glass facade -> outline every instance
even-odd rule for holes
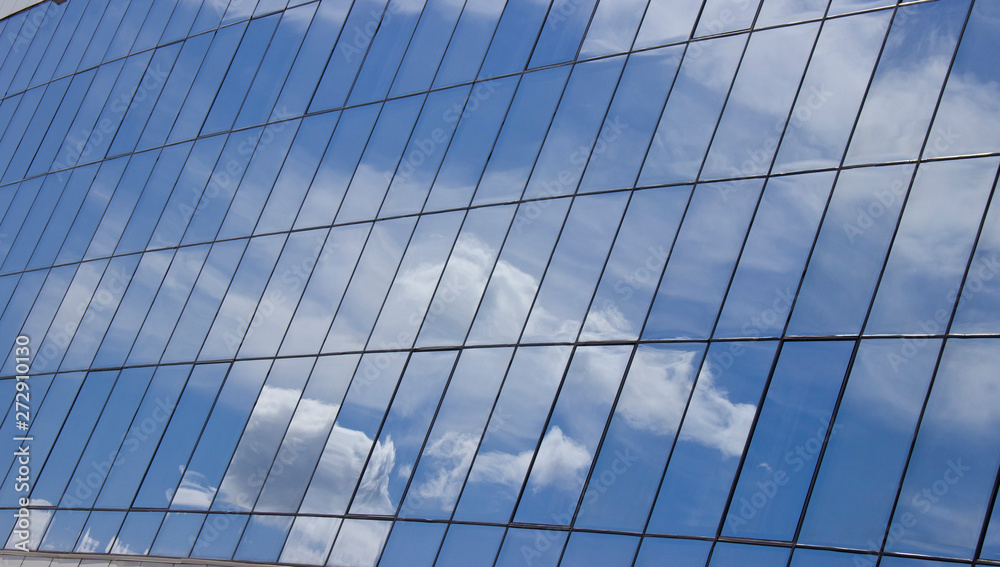
[[[1000,199],[993,201],[1000,161],[1000,2],[991,0],[398,0],[74,0],[41,3],[0,20],[0,347],[0,400],[9,407],[0,428],[0,526],[11,567],[55,567],[151,559],[329,566],[916,567],[1000,565],[1000,374]]]

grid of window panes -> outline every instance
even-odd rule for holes
[[[942,0],[895,4],[890,0],[74,0],[44,3],[0,21],[0,336],[11,348],[1,367],[0,395],[11,404],[0,429],[0,456],[17,451],[15,336],[31,340],[30,547],[39,551],[177,557],[328,566],[874,566],[1000,565],[1000,506],[995,506],[1000,456],[1000,199],[993,200],[1000,157],[1000,1]],[[17,548],[18,460],[12,456],[0,486],[0,532]]]

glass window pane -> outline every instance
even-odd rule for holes
[[[504,528],[495,526],[451,524],[440,550],[435,567],[492,567],[504,533]]]
[[[570,536],[560,563],[562,567],[631,567],[639,541],[637,537],[579,532],[575,532]]]
[[[55,298],[44,296],[46,289],[39,295],[39,299],[45,298],[53,302],[48,305],[59,305],[59,309],[51,320],[51,325],[41,341],[31,366],[33,370],[54,369],[58,367],[67,347],[81,323],[82,315],[93,296],[96,288],[108,264],[106,260],[80,264],[72,280],[61,299],[61,303]],[[22,328],[22,334],[29,336],[42,336],[42,331],[34,334]],[[13,357],[7,366],[13,371]],[[38,299],[35,305],[39,305]]]
[[[191,458],[184,469],[179,486],[171,497],[171,509],[208,509],[219,487],[222,477],[250,416],[271,365],[271,360],[251,361],[238,361],[232,365],[216,403],[200,436]]]
[[[226,136],[215,136],[199,139],[193,146],[173,187],[182,189],[172,191],[165,206],[161,205],[162,212],[150,239],[149,247],[167,247],[176,246],[182,242],[182,237],[201,202],[202,191],[208,184],[212,172],[224,147]]]
[[[850,17],[827,20],[824,24],[810,61],[774,163],[774,171],[781,172],[836,166],[840,163],[886,33],[892,13],[888,10]]]
[[[248,516],[244,515],[224,514],[208,514],[192,550],[192,555],[200,558],[223,559],[231,559],[248,520]]]
[[[556,199],[527,203],[519,207],[499,258],[494,268],[468,337],[467,344],[503,344],[517,341],[532,304],[545,268],[565,218],[571,199]]]
[[[507,2],[493,36],[483,64],[479,71],[479,78],[488,78],[523,71],[534,46],[549,6],[549,2]]]
[[[140,259],[140,254],[114,258],[110,261],[94,294],[86,308],[84,315],[61,364],[62,369],[83,369],[91,366],[96,352],[104,337],[129,283]]]
[[[134,511],[128,513],[109,553],[124,555],[145,555],[149,553],[154,538],[164,517],[163,512],[138,512]]]
[[[754,26],[758,28],[811,19],[823,18],[830,0],[764,0],[757,17]]]
[[[876,557],[874,556],[867,557],[856,554],[828,551],[824,551],[805,549],[795,549],[789,567],[858,567],[874,565]],[[891,558],[883,558],[883,565],[884,563]]]
[[[355,221],[374,219],[386,195],[393,173],[399,165],[404,149],[425,99],[424,94],[389,101],[383,104],[378,119],[355,171],[336,217],[337,224]]]
[[[713,550],[712,557],[709,567],[781,567],[787,565],[790,550],[786,548],[728,543],[718,543]]]
[[[294,116],[304,114],[323,72],[325,66],[342,30],[352,4],[352,0],[329,0],[320,2],[294,62],[275,105],[272,119],[279,115]]]
[[[309,188],[294,224],[294,228],[301,228],[330,225],[336,216],[342,200],[357,166],[365,145],[363,141],[368,139],[379,114],[380,104],[348,109],[343,112],[326,150],[317,172]]]
[[[940,347],[940,340],[882,339],[862,341],[857,353],[810,499],[799,540],[812,544],[879,551],[903,469]]]
[[[691,192],[688,186],[637,191],[632,196],[582,330],[580,340],[634,340],[638,338],[663,268],[666,263]],[[655,226],[657,230],[648,230]]]
[[[751,0],[736,2],[729,0],[706,0],[699,18],[694,37],[716,34],[749,28],[756,17],[761,0]]]
[[[950,155],[964,155],[996,151],[1000,143],[997,133],[1000,129],[996,104],[1000,79],[996,66],[990,65],[983,54],[996,52],[1000,47],[1000,12],[994,3],[980,2],[974,8],[962,38],[962,44],[957,53],[932,129],[925,154],[930,157]]]
[[[323,346],[322,352],[339,352],[362,349],[366,343],[377,318],[381,307],[402,259],[404,251],[414,231],[415,217],[403,217],[375,223],[365,245],[365,249],[352,276],[350,285],[344,295]]]
[[[56,263],[64,263],[81,261],[88,248],[102,216],[110,200],[118,187],[127,162],[127,158],[119,158],[114,160],[102,162],[101,166],[63,244],[56,259]]]
[[[125,512],[94,511],[90,515],[77,543],[74,551],[78,553],[109,553],[113,546],[118,532],[125,518]]]
[[[644,186],[695,181],[701,168],[717,121],[721,113],[744,48],[749,38],[746,34],[690,43],[663,111],[639,177],[638,186]],[[663,15],[664,20],[671,21],[673,16]]]
[[[83,452],[89,438],[106,403],[118,376],[118,371],[89,372],[58,435],[46,460],[45,454],[39,455],[45,464],[38,473],[37,480],[31,488],[31,499],[39,499],[55,504],[59,501]]]
[[[460,345],[464,341],[476,312],[505,237],[509,229],[516,206],[500,206],[470,209],[450,255],[436,291],[421,325],[416,346],[444,345]]]
[[[122,190],[116,190],[104,214],[84,257],[91,258],[109,256],[114,252],[138,200],[142,192],[133,188],[144,187],[155,165],[159,152],[151,151],[133,155],[128,164],[121,181]]]
[[[255,305],[248,305],[249,309],[244,315],[237,316],[235,339],[238,343],[240,357],[275,356],[313,267],[323,251],[328,230],[320,230],[290,233],[272,272],[265,274],[270,276],[267,286],[260,295],[260,301]],[[245,328],[245,336],[239,331]]]
[[[340,112],[331,112],[303,119],[291,148],[284,162],[255,228],[254,233],[259,234],[290,230],[307,191],[317,171],[321,159],[340,117]]]
[[[462,488],[512,355],[512,348],[470,349],[462,353],[421,455],[399,515],[410,517],[446,519],[450,517]]]
[[[352,87],[348,101],[349,106],[386,98],[391,84],[406,50],[425,5],[425,0],[390,0],[382,20],[370,41],[364,62]]]
[[[138,332],[135,342],[124,347],[123,354],[127,354],[129,363],[143,362],[152,363],[159,361],[168,342],[190,292],[196,281],[205,259],[209,253],[209,245],[178,249],[148,313],[143,320],[137,316],[135,328]],[[215,269],[210,267],[210,272]]]
[[[349,33],[341,33],[336,45],[326,65],[325,70],[313,97],[309,108],[310,112],[343,106],[361,65],[383,18],[387,19],[391,16],[383,16],[388,0],[356,0],[351,6],[350,12],[342,28]]]
[[[913,171],[913,166],[902,165],[873,168],[848,169],[841,172],[832,195],[799,291],[788,328],[790,334],[813,335],[856,334],[861,330],[890,244]]]
[[[283,437],[300,400],[301,394],[314,362],[314,358],[292,358],[275,360],[250,415],[212,503],[212,510],[235,511],[251,511],[270,468],[274,462]]]
[[[93,366],[98,367],[120,366],[124,364],[138,332],[149,310],[174,256],[173,249],[143,254],[135,271],[128,283],[128,288],[118,288],[123,296],[106,332],[93,360]]]
[[[785,540],[793,540],[819,454],[831,433],[830,422],[854,343],[829,341],[815,343],[793,342],[784,344],[766,394],[731,502],[722,533],[729,536]]]
[[[586,528],[641,531],[645,525],[677,431],[689,401],[697,370],[702,361],[703,349],[697,345],[640,345],[634,355],[602,445],[574,525]]]
[[[503,544],[496,560],[495,567],[555,567],[561,557],[568,533],[564,531],[557,531],[509,528],[505,536]]]
[[[200,132],[203,135],[228,130],[234,127],[234,122],[257,72],[266,51],[270,45],[279,45],[272,42],[280,19],[280,14],[251,20],[221,84]]]
[[[696,186],[661,281],[642,336],[646,339],[685,337],[708,337],[712,330],[740,250],[745,240],[752,213],[759,200],[761,181],[749,180]]]
[[[886,550],[971,559],[977,546],[1000,461],[1000,449],[994,441],[999,418],[1000,392],[995,386],[994,370],[1000,362],[995,341],[990,339],[952,339],[946,343],[909,462],[885,546]]]
[[[617,346],[597,347],[579,347],[574,355],[543,437],[536,452],[524,490],[530,493],[530,497],[521,499],[514,517],[514,521],[537,524],[571,525],[580,497],[611,410],[611,405],[619,389],[624,371],[631,353],[631,347]]]
[[[381,565],[404,565],[416,567],[429,567],[433,565],[447,525],[435,523],[409,522],[397,521],[393,526],[384,550],[381,560]]]
[[[160,217],[191,149],[193,144],[180,144],[165,148],[160,152],[153,170],[143,188],[141,195],[118,243],[116,253],[120,254],[145,250],[156,225],[151,219]]]
[[[416,460],[424,443],[430,423],[437,410],[455,362],[456,352],[414,353],[411,357],[386,416],[378,438],[368,459],[367,465],[349,511],[355,514],[369,514],[392,515],[396,513],[413,469]]]
[[[301,121],[295,120],[268,125],[263,130],[253,156],[228,208],[217,238],[230,238],[252,234],[267,200],[273,189],[277,177]],[[211,198],[212,194],[206,190],[205,196]]]
[[[473,204],[495,203],[519,199],[522,193],[569,75],[569,67],[559,67],[525,74],[521,78],[514,100],[511,104],[494,148],[490,155],[475,195]]]
[[[235,356],[245,335],[255,332],[264,332],[256,329],[250,330],[249,324],[258,308],[266,308],[269,302],[274,302],[274,294],[270,297],[262,297],[267,282],[273,271],[286,240],[286,234],[269,235],[250,239],[239,266],[228,285],[228,290],[215,315],[214,321],[198,353],[198,359],[203,360],[227,359]]]
[[[423,108],[398,165],[392,174],[392,181],[377,215],[382,218],[419,212],[423,208],[432,184],[448,148],[458,118],[456,109],[461,109],[469,97],[470,89],[463,87],[430,93]]]
[[[634,567],[656,567],[662,565],[664,559],[668,559],[673,567],[704,567],[712,546],[711,542],[707,541],[676,539],[656,538],[646,536],[643,540]]]
[[[150,382],[153,372],[152,368],[131,368],[123,370],[91,435],[63,495],[60,506],[78,508],[92,506],[114,462],[128,458],[121,451],[127,432]]]
[[[1000,199],[996,199],[994,187],[994,195],[977,243],[974,257],[961,292],[961,298],[953,322],[952,333],[996,333],[1000,324],[996,315],[996,306],[1000,304],[1000,289],[997,278],[1000,273],[1000,213]]]
[[[375,567],[378,562],[387,536],[393,522],[348,519],[343,521],[337,540],[331,552],[327,565],[331,567],[342,565],[350,565],[354,567]]]
[[[583,192],[613,188],[626,188],[634,186],[665,100],[674,80],[683,50],[680,46],[631,54],[592,151],[581,153],[577,160],[589,158],[578,191]]]
[[[539,37],[532,51],[529,68],[534,68],[569,61],[576,57],[582,40],[591,20],[597,0],[557,0],[551,6]]]
[[[378,353],[363,356],[331,431],[299,511],[301,513],[342,514],[346,511],[368,455],[372,449],[406,361],[406,356],[401,353]]]
[[[215,99],[224,78],[247,28],[246,22],[220,28],[215,32],[210,46],[182,106],[176,111],[176,117],[167,139],[168,143],[197,138],[210,107]]]
[[[171,512],[166,515],[163,522],[150,550],[153,555],[173,557],[184,557],[188,556],[205,519],[205,514],[195,513],[183,513]]]
[[[96,507],[128,508],[131,503],[168,424],[191,370],[190,366],[166,366],[157,368],[127,431],[116,456],[108,466],[98,468],[106,470],[106,480],[96,501]],[[80,484],[85,486],[91,484],[89,474]],[[136,370],[127,369],[126,378]],[[151,543],[151,539],[145,543],[146,547]]]
[[[293,520],[291,516],[255,515],[249,520],[233,559],[272,562],[277,560]]]
[[[782,334],[797,291],[799,282],[829,196],[834,174],[818,173],[769,179],[763,193],[724,304],[714,337],[747,337],[778,336]]]
[[[586,58],[615,53],[625,52],[630,49],[644,14],[648,0],[621,0],[623,1],[598,3],[597,8],[589,27],[579,57]]]
[[[928,127],[969,9],[969,1],[958,1],[946,3],[927,3],[898,8],[847,154],[846,163],[852,164],[911,159],[916,158],[926,137]],[[927,42],[924,38],[934,36],[937,41]]]
[[[304,390],[268,472],[254,507],[257,512],[283,512],[290,513],[296,511],[319,459],[359,362],[360,355],[318,357],[307,385]],[[298,528],[305,531],[300,534],[302,538],[315,537],[306,524]],[[332,544],[332,535],[326,546]]]
[[[424,208],[425,212],[469,205],[491,153],[520,77],[507,77],[475,84],[460,114],[453,109],[445,117],[445,121],[458,122],[456,130],[435,178]]]
[[[472,81],[477,75],[493,36],[506,3],[493,0],[466,0],[462,13],[436,75],[433,86],[437,87]]]
[[[696,535],[715,537],[750,431],[765,382],[770,371],[777,344],[773,341],[716,343],[711,345],[700,372],[664,476],[647,531],[653,533]]]
[[[146,475],[138,474],[132,477],[130,484],[139,489],[133,507],[166,508],[176,489],[185,467],[218,394],[228,368],[226,364],[196,365],[177,404],[175,414],[184,416],[184,419],[171,420],[165,430],[152,462]],[[109,498],[108,503],[113,505],[118,502],[127,505],[133,495],[124,489],[114,498]]]
[[[280,563],[288,563],[314,565],[323,565],[330,551],[342,521],[340,518],[332,518],[305,516],[297,516],[292,526],[279,559]]]
[[[88,511],[59,510],[54,513],[47,525],[48,529],[43,528],[45,535],[37,545],[41,551],[72,551],[89,514]]]
[[[691,37],[691,33],[703,2],[699,0],[649,0],[649,5],[646,9],[646,13],[642,20],[642,25],[639,29],[639,35],[635,40],[635,49],[637,49],[681,41]]]
[[[365,224],[341,226],[332,228],[320,253],[307,284],[301,275],[293,272],[291,279],[304,289],[290,321],[280,349],[280,354],[314,354],[319,352],[334,315],[334,310],[329,306],[335,306],[340,302],[351,276],[351,270],[356,266],[373,224]]]
[[[286,80],[294,58],[300,47],[304,36],[317,8],[316,4],[310,4],[285,11],[281,15],[281,19],[271,39],[270,43],[250,86],[236,119],[234,127],[239,128],[266,122],[271,115],[283,84]]]
[[[988,158],[924,164],[919,167],[896,234],[865,330],[866,333],[911,333],[940,334],[948,323],[956,299],[955,295],[966,268],[997,170],[997,160]],[[942,193],[942,187],[951,188],[947,193]]]
[[[451,39],[457,22],[466,4],[465,0],[428,0],[394,79],[388,96],[397,96],[429,89],[435,74]]]
[[[545,139],[537,160],[534,164],[523,198],[530,198],[565,195],[575,193],[592,147],[596,153],[595,143],[626,59],[620,56],[575,65]]]
[[[557,246],[551,259],[521,339],[524,342],[546,342],[554,340],[575,340],[578,334],[617,230],[628,199],[625,192],[598,195],[577,197],[574,201]]]
[[[742,177],[768,173],[784,127],[787,121],[802,75],[819,28],[819,24],[804,24],[765,31],[752,34],[709,151],[700,177],[704,179]]]
[[[515,503],[540,437],[566,366],[570,351],[569,347],[522,347],[517,350],[484,435],[454,516],[458,520],[506,522],[510,519]]]

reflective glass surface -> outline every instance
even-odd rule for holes
[[[0,224],[0,408],[0,531],[4,567],[125,567],[271,564],[295,567],[524,566],[839,567],[1000,566],[997,421],[1000,324],[1000,79],[996,62],[1000,9],[994,0],[85,0],[10,2],[0,7]]]

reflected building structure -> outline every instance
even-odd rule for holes
[[[357,0],[73,0],[12,7],[0,24],[0,341],[11,349],[0,366],[0,393],[9,406],[0,427],[2,560],[23,567],[117,564],[399,566],[919,567],[1000,565],[1000,442],[1000,201],[994,198],[1000,164],[1000,4],[987,0]],[[30,372],[19,369],[19,336],[28,337]],[[30,416],[18,417],[20,384],[28,384]],[[16,452],[30,445],[29,487]]]

